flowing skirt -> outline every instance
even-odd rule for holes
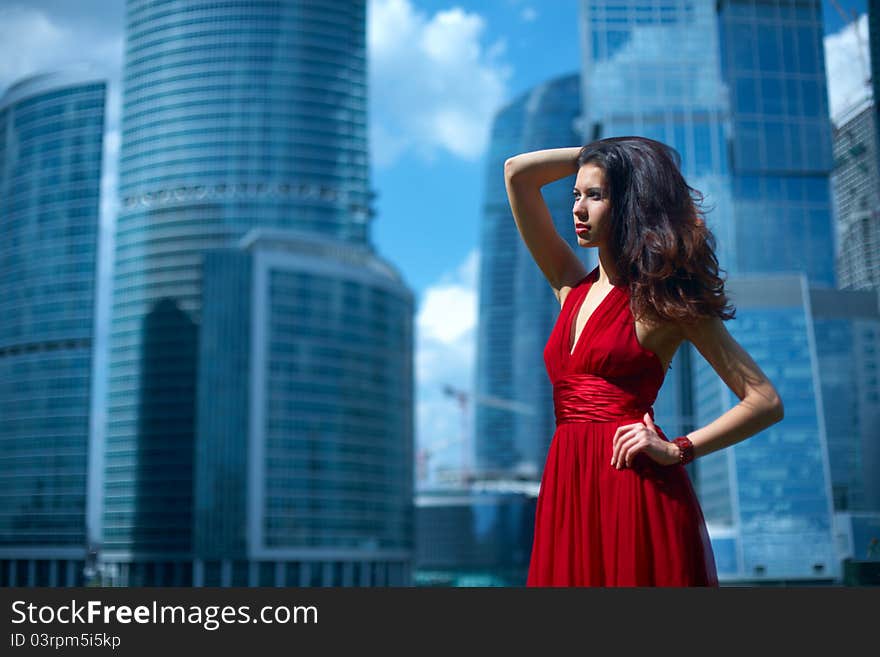
[[[638,454],[629,468],[618,470],[611,465],[613,435],[621,422],[595,422],[559,423],[549,448],[536,507],[535,530],[527,586],[718,586],[715,563],[703,515],[688,474],[683,465],[662,466],[643,454]]]

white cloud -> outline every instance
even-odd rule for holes
[[[417,445],[435,451],[429,465],[429,473],[435,473],[437,468],[447,467],[458,468],[461,464],[463,446],[471,455],[473,449],[471,432],[473,411],[471,403],[462,409],[456,399],[445,392],[446,386],[471,394],[473,381],[477,319],[477,278],[479,267],[479,251],[473,250],[460,265],[425,290],[416,320]]]
[[[534,22],[538,16],[538,12],[532,7],[526,7],[521,11],[520,18],[525,22]]]
[[[477,305],[476,274],[479,264],[479,252],[475,249],[468,256],[463,263],[452,272],[445,275],[436,283],[425,289],[416,320],[418,334],[417,353],[417,378],[420,383],[461,383],[467,379],[461,376],[464,369],[471,369],[474,355],[474,342],[477,320]]]
[[[45,10],[12,6],[0,9],[0,90],[22,78],[35,73],[67,69],[77,64],[86,63],[109,75],[121,67],[122,43],[121,25],[97,32],[98,26],[81,24],[74,28],[55,23]]]
[[[476,286],[479,263],[479,253],[475,248],[454,271],[444,274],[438,283],[426,289],[417,320],[419,329],[425,337],[445,345],[454,345],[476,326],[477,305]]]
[[[0,57],[0,85],[4,88],[19,78],[44,70],[48,67],[54,68],[58,61],[58,52],[61,51],[70,56],[74,43],[73,35],[62,27],[54,25],[42,11],[16,7],[0,8],[0,44],[2,44],[2,57]]]
[[[375,162],[381,166],[391,165],[403,152],[412,151],[429,160],[442,150],[464,159],[473,160],[481,155],[487,143],[491,119],[506,97],[506,82],[511,70],[500,61],[504,51],[503,44],[496,43],[484,48],[482,41],[486,23],[480,15],[455,8],[438,12],[431,16],[416,9],[410,0],[370,0],[368,14],[368,48],[370,63],[371,150]]]
[[[868,47],[868,29],[867,14],[862,14],[856,22],[851,23],[839,31],[824,38],[826,75],[828,88],[829,110],[832,118],[837,117],[847,110],[859,104],[870,96],[871,91],[866,82],[870,77],[870,55]]]
[[[445,345],[452,345],[472,328],[474,322],[473,291],[456,286],[429,288],[426,293],[423,307],[419,316],[420,328],[432,339]],[[450,313],[450,308],[458,311]]]

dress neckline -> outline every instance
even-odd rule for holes
[[[566,334],[565,348],[567,357],[572,358],[577,351],[579,345],[593,320],[604,308],[609,300],[615,293],[618,289],[618,286],[613,286],[605,295],[587,318],[581,331],[574,339],[574,344],[570,347],[574,333],[576,332],[576,325],[578,316],[581,309],[591,288],[598,278],[599,267],[597,266],[582,282],[589,282],[586,290],[578,301],[567,321],[568,327]]]

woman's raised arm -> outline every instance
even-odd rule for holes
[[[540,190],[544,185],[576,173],[579,147],[541,150],[522,154],[509,158],[505,163],[505,183],[510,205],[518,231],[536,263],[547,279],[561,304],[564,300],[563,289],[572,287],[587,275],[586,269],[569,245],[558,233]]]

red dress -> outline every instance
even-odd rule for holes
[[[666,375],[659,357],[638,343],[627,288],[613,287],[589,318],[571,354],[569,350],[576,315],[598,272],[598,267],[569,291],[544,351],[545,364],[552,384],[557,427],[548,451],[537,502],[534,537],[527,586],[718,586],[716,568],[702,512],[685,467],[660,465],[641,452],[628,467],[617,471],[611,463],[613,437],[618,426],[641,421],[647,411],[653,419],[653,403]],[[657,434],[669,441],[658,425]]]

